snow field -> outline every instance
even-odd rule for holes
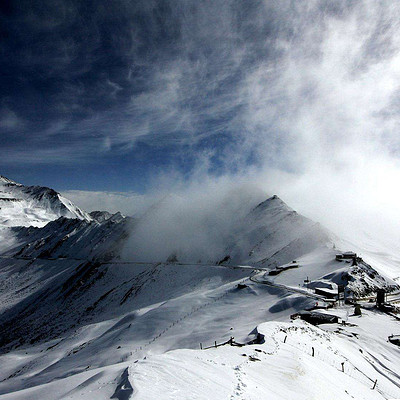
[[[136,398],[141,399],[208,399],[213,398],[248,399],[321,399],[322,393],[324,399],[386,399],[400,395],[399,382],[393,383],[371,367],[356,347],[342,339],[300,321],[296,321],[292,324],[287,323],[270,322],[259,325],[258,331],[265,334],[266,343],[241,347],[226,346],[204,350],[175,350],[162,355],[151,356],[132,365],[129,369],[129,374]],[[374,381],[368,375],[377,376],[378,383],[373,391]],[[344,362],[344,372],[342,372],[342,362]],[[311,355],[314,346],[314,357]]]

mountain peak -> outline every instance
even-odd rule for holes
[[[112,215],[110,212],[106,211],[93,211],[89,213],[90,217],[97,221],[97,222],[101,223],[109,219]]]
[[[273,196],[258,204],[253,210],[254,211],[260,211],[273,208],[282,208],[283,210],[292,211],[290,207],[286,206],[288,205],[276,195],[273,195]]]
[[[4,185],[5,184],[9,184],[13,185],[22,186],[22,185],[2,175],[0,175],[0,184]]]
[[[39,186],[26,186],[15,182],[9,179],[4,176],[0,175],[0,226],[34,226],[38,227],[43,226],[49,222],[60,217],[73,218],[89,221],[93,220],[90,216],[51,188]]]

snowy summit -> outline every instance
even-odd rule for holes
[[[25,186],[15,182],[3,176],[0,176],[0,226],[33,226],[42,227],[47,223],[60,217],[76,218],[88,221],[92,220],[89,214],[81,210],[68,200],[50,188],[37,186]]]

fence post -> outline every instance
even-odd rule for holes
[[[341,363],[342,368],[342,372],[344,372],[344,362]]]
[[[374,390],[376,386],[377,382],[377,379],[376,379],[372,388],[372,390]]]
[[[284,343],[286,343],[287,335],[286,335],[284,339]]]
[[[200,344],[200,349],[202,350],[203,349],[202,344],[201,342]]]
[[[215,349],[217,346],[217,342],[215,340]]]
[[[314,347],[312,347],[312,357],[314,357]]]

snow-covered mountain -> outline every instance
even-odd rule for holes
[[[117,213],[100,222],[94,220],[90,221],[61,217],[54,221],[52,221],[42,228],[30,227],[13,227],[11,230],[18,245],[8,250],[4,255],[14,257],[29,259],[40,258],[44,259],[65,258],[80,260],[94,260],[92,259],[108,260],[119,258],[120,250],[125,243],[130,231],[132,230],[134,219],[124,217],[119,213]]]
[[[400,352],[387,341],[387,335],[396,332],[398,322],[367,303],[379,287],[394,293],[399,289],[395,281],[368,259],[336,260],[339,240],[318,224],[298,214],[275,195],[257,205],[250,201],[229,206],[229,197],[217,213],[193,215],[193,227],[202,227],[203,233],[192,232],[195,239],[176,244],[173,240],[182,238],[162,226],[171,223],[169,203],[161,202],[135,219],[105,212],[79,213],[75,219],[65,216],[51,217],[45,226],[16,226],[5,228],[12,239],[0,258],[0,399],[129,399],[132,395],[140,399],[186,399],[190,398],[273,399],[317,398],[323,389],[325,398],[340,399],[355,398],[376,399],[400,397],[400,378],[395,371],[400,362]],[[290,315],[323,302],[316,289],[336,291],[339,283],[346,287],[346,294],[366,298],[363,319],[353,316],[353,305],[343,305],[332,311],[347,323],[316,328],[304,322],[289,323]],[[25,194],[32,191],[4,179],[4,188]],[[229,342],[231,336],[244,347],[225,346],[213,347],[214,343]],[[216,225],[216,214],[227,213]],[[21,219],[27,222],[25,209],[21,208]],[[154,259],[143,263],[143,254]],[[375,379],[379,381],[375,391],[371,390]],[[211,251],[207,248],[213,242],[218,245]],[[343,361],[346,369],[341,371]]]
[[[184,200],[173,196],[166,197],[160,202],[152,206],[138,219],[129,241],[129,246],[123,253],[124,257],[141,261],[162,261],[175,259],[181,262],[210,263],[222,262],[228,264],[248,263],[265,267],[272,265],[279,265],[325,244],[332,244],[330,233],[318,224],[300,215],[288,206],[276,195],[258,204],[249,195],[228,194],[214,209],[196,212],[199,206],[188,207]]]
[[[71,202],[52,189],[46,187],[36,186],[25,186],[0,175],[0,227],[9,226],[33,226],[42,227],[50,221],[54,220],[60,217],[75,218],[88,221],[92,220],[89,214],[81,210]]]
[[[275,194],[255,207],[240,221],[240,225],[232,236],[231,243],[226,250],[234,262],[244,262],[264,267],[276,266],[307,253],[323,245],[332,246],[332,240],[329,232],[318,224],[302,216],[292,209]]]

